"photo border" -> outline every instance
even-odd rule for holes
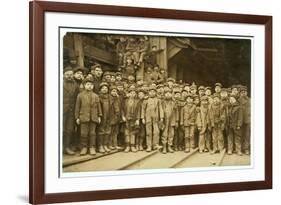
[[[29,173],[30,185],[29,196],[30,203],[47,203],[98,200],[128,198],[189,194],[219,192],[264,189],[268,189],[272,188],[272,16],[268,16],[207,12],[177,10],[146,8],[110,6],[87,4],[48,2],[37,2],[30,2],[29,8],[30,32],[29,39],[30,53],[29,58],[30,64],[29,83],[30,99],[29,112],[30,116],[29,121],[30,138],[29,159],[30,163],[29,168]],[[97,14],[117,16],[146,17],[154,18],[192,20],[217,22],[238,23],[259,24],[265,26],[265,69],[264,73],[265,77],[265,174],[265,181],[242,182],[196,185],[177,186],[142,188],[99,191],[94,191],[63,193],[46,194],[44,190],[44,176],[45,171],[44,160],[44,152],[45,154],[44,141],[45,126],[44,117],[45,100],[44,57],[44,14],[49,11],[52,12],[61,12],[87,14]]]

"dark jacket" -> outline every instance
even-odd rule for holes
[[[222,103],[214,104],[213,102],[210,106],[210,122],[212,127],[218,126],[222,129],[224,129],[225,124],[226,120],[225,109]]]
[[[94,92],[90,91],[82,91],[77,97],[75,109],[75,119],[77,119],[79,118],[82,123],[84,122],[88,122],[90,121],[98,123],[98,117],[102,116],[102,114],[99,97]]]
[[[120,97],[116,97],[110,96],[110,124],[113,125],[117,124],[121,122],[122,112],[121,105],[121,101]]]
[[[229,124],[230,128],[236,129],[237,127],[241,127],[243,122],[243,110],[241,106],[237,103],[234,103],[236,104],[230,106],[229,109]]]
[[[74,113],[76,99],[79,92],[79,88],[77,83],[73,80],[74,81],[64,81],[63,84],[63,113],[70,113],[68,112]]]
[[[249,97],[240,97],[239,101],[241,105],[243,112],[243,123],[246,124],[250,124],[251,122],[251,101]]]
[[[161,102],[163,110],[164,116],[164,122],[166,126],[176,126],[177,123],[178,125],[179,119],[179,115],[176,103],[172,99],[170,100],[163,99]]]
[[[138,119],[137,114],[138,116],[138,108],[137,110],[138,100],[136,99],[128,98],[125,100],[125,104],[124,115],[127,121],[134,121]]]
[[[193,104],[187,104],[182,108],[181,113],[181,119],[180,124],[186,126],[188,126],[195,125],[196,119],[196,106]]]

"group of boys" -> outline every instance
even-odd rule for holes
[[[197,86],[196,84],[178,83],[172,78],[163,79],[158,82],[159,78],[147,80],[137,79],[132,75],[126,75],[126,80],[121,72],[112,73],[108,72],[97,74],[101,69],[101,65],[94,65],[86,76],[82,68],[73,69],[69,67],[64,69],[63,94],[63,111],[64,150],[66,154],[72,155],[79,151],[80,155],[103,153],[122,148],[126,152],[135,152],[145,150],[149,153],[153,150],[158,150],[165,154],[180,151],[189,152],[197,147],[200,153],[204,152],[217,153],[226,148],[228,154],[236,153],[240,155],[250,153],[250,99],[247,94],[247,86],[234,85],[230,88],[223,88],[221,83],[215,83],[213,95],[211,87]]]

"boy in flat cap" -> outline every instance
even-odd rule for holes
[[[241,104],[243,111],[243,120],[242,133],[243,139],[242,137],[243,143],[243,147],[242,147],[246,155],[247,153],[247,156],[250,152],[250,134],[251,126],[250,128],[251,122],[251,100],[248,96],[247,88],[248,87],[244,86],[242,88],[241,86],[239,102]]]
[[[73,155],[75,154],[73,150],[72,151],[70,147],[73,140],[74,129],[75,121],[74,117],[75,101],[77,96],[79,92],[79,88],[77,84],[73,79],[73,71],[71,67],[67,67],[64,69],[63,82],[63,133],[64,151],[66,154]]]
[[[222,84],[220,83],[215,83],[215,93],[220,94],[222,88]]]
[[[209,108],[208,97],[206,96],[202,96],[201,99],[201,103],[199,112],[197,114],[196,122],[199,132],[199,140],[198,144],[199,148],[199,153],[210,151],[211,151],[211,129],[209,113]]]
[[[179,116],[177,106],[175,102],[172,97],[172,89],[170,89],[165,92],[165,98],[161,101],[164,115],[164,129],[161,137],[161,141],[163,146],[163,151],[162,149],[163,154],[166,154],[168,150],[168,152],[173,153],[174,151],[172,147],[173,145],[174,135],[175,131],[175,127],[178,126],[179,120]]]
[[[225,119],[226,121],[225,114],[225,110],[223,106],[220,101],[220,97],[218,94],[214,94],[213,97],[213,102],[210,106],[210,119],[212,130],[212,135],[213,151],[210,153],[214,153],[222,151],[224,148],[224,141],[223,132],[225,125]]]
[[[137,116],[137,106],[138,102],[136,98],[136,92],[134,88],[130,88],[128,91],[128,97],[125,101],[125,104],[124,115],[126,123],[125,130],[125,148],[124,152],[130,152],[128,151],[136,152],[137,150],[135,146],[136,145],[136,141],[135,137],[136,133],[136,127],[139,126],[139,122]]]
[[[242,155],[242,129],[241,129],[243,121],[243,112],[242,108],[238,102],[237,101],[235,96],[230,96],[229,101],[230,101],[229,112],[229,117],[228,115],[229,121],[229,125],[228,142],[227,152],[228,154],[232,154],[233,152],[233,142],[235,142],[235,149],[238,155]]]
[[[182,90],[178,87],[175,87],[173,90],[174,96],[174,100],[176,104],[177,108],[177,112],[179,115],[179,121],[177,126],[175,126],[174,144],[174,150],[177,151],[182,151],[184,146],[184,126],[182,125],[180,125],[181,117],[182,119],[181,113],[183,108],[186,103],[185,99],[184,98],[181,94]]]
[[[121,107],[121,100],[118,94],[118,92],[117,87],[113,85],[113,86],[110,87],[110,112],[111,118],[110,116],[111,133],[109,137],[109,148],[112,150],[119,148],[117,142],[117,137],[119,133],[119,129],[121,120],[122,120],[123,114]]]
[[[92,66],[90,70],[90,74],[91,74],[93,78],[94,87],[94,91],[97,95],[99,92],[99,88],[101,81],[102,83],[102,78],[103,72],[102,68],[100,64],[96,64]]]
[[[96,153],[96,129],[97,125],[101,122],[102,111],[101,110],[99,97],[93,91],[93,80],[88,78],[89,79],[85,79],[84,84],[85,90],[78,95],[77,97],[75,109],[75,115],[76,123],[80,125],[80,142],[81,148],[80,155],[84,155],[87,154],[88,149],[88,147],[91,155],[95,155]]]
[[[193,96],[190,94],[187,96],[186,103],[182,109],[181,114],[181,118],[180,125],[184,126],[184,138],[185,150],[184,150],[186,153],[190,151],[191,145],[191,140],[193,143],[194,139],[194,129],[196,118],[196,107],[193,102]]]
[[[74,71],[73,75],[74,79],[77,84],[79,88],[79,92],[83,91],[84,88],[83,83],[84,75],[83,75],[86,70],[86,69],[81,67],[77,67],[72,71]]]
[[[110,149],[108,148],[109,142],[109,136],[111,132],[110,120],[111,116],[110,109],[111,102],[110,104],[109,89],[109,85],[105,82],[104,82],[100,84],[100,96],[99,94],[101,107],[102,112],[102,116],[100,125],[98,127],[98,136],[99,152],[101,153],[110,152]]]
[[[143,146],[145,139],[146,134],[145,131],[145,126],[142,121],[141,119],[141,115],[142,113],[145,100],[145,90],[141,87],[138,88],[137,108],[137,123],[135,123],[139,126],[137,126],[136,139],[136,149],[140,151],[143,151]]]
[[[158,123],[163,121],[164,116],[162,107],[159,99],[157,98],[156,93],[156,86],[151,86],[149,92],[149,97],[145,102],[143,108],[142,114],[141,116],[143,124],[145,124],[146,128],[146,140],[147,150],[145,151],[149,152],[153,150],[151,149],[156,149],[160,148],[159,145],[159,130]]]

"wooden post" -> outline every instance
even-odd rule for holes
[[[76,33],[75,33],[73,37],[74,39],[74,48],[77,60],[77,65],[83,67],[84,67],[84,57],[83,44],[83,40],[81,35]]]

